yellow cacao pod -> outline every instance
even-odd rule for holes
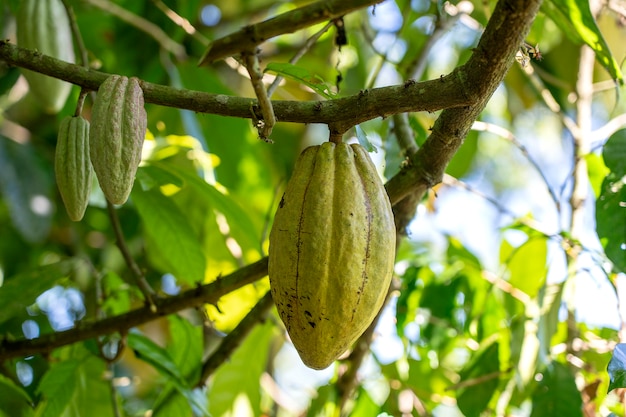
[[[61,122],[58,135],[55,156],[55,174],[58,187],[67,212],[71,220],[78,221],[82,219],[88,203],[91,186],[92,171],[89,154],[89,122],[81,117],[66,117]]]
[[[382,306],[392,277],[395,255],[395,229],[392,210],[386,191],[368,154],[360,145],[328,142],[321,145],[307,148],[299,157],[276,214],[270,235],[269,258],[269,275],[272,294],[279,314],[300,357],[307,366],[316,369],[326,368],[352,345],[372,322]]]
[[[146,132],[147,116],[144,107],[143,92],[136,77],[128,78],[124,76],[111,75],[100,85],[92,110],[92,121],[90,133],[90,157],[101,188],[105,196],[111,203],[118,204],[125,203],[132,189],[137,169],[141,159],[141,152]]]
[[[38,51],[43,54],[68,62],[74,63],[75,58],[70,25],[66,10],[61,0],[21,0],[16,17],[17,42],[19,46]],[[56,113],[63,107],[71,90],[71,84],[61,80],[27,70],[22,71],[29,84],[30,89],[47,112]]]

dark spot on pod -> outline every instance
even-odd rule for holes
[[[314,328],[316,327],[316,324],[314,322],[310,321],[308,322],[311,327]]]

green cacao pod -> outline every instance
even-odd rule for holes
[[[88,203],[91,186],[92,172],[89,154],[89,122],[81,117],[66,117],[61,122],[58,135],[55,156],[55,174],[58,187],[67,212],[71,220],[78,221],[82,219]]]
[[[68,62],[74,63],[75,58],[70,25],[66,10],[61,0],[21,0],[16,17],[17,25],[17,42],[19,46],[38,51],[43,54]],[[63,107],[71,90],[71,84],[55,78],[27,70],[22,71],[29,84],[30,89],[47,112],[56,113]]]
[[[141,159],[141,152],[146,132],[147,116],[144,107],[143,92],[136,77],[129,78],[117,75],[111,75],[100,85],[92,110],[92,124],[90,132],[90,154],[92,163],[101,188],[106,198],[113,204],[123,204],[127,199],[132,189],[137,169]]]
[[[300,357],[307,366],[316,369],[326,368],[352,345],[372,322],[382,306],[392,277],[395,255],[395,228],[391,206],[384,187],[368,154],[360,145],[328,142],[321,145],[307,148],[299,157],[276,214],[270,235],[269,258],[269,275],[272,294],[280,316]]]

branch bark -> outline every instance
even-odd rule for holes
[[[426,111],[433,112],[446,108],[464,106],[472,103],[462,89],[462,84],[454,72],[440,79],[365,90],[355,95],[327,101],[299,101],[277,100],[272,102],[276,118],[281,122],[310,123],[321,123],[332,125],[342,134],[356,124],[379,117],[386,117],[397,113]],[[141,80],[140,84],[143,90],[145,102],[203,113],[250,119],[254,116],[250,108],[259,109],[258,102],[255,98],[237,97],[183,89],[178,89]],[[97,90],[110,74],[88,69],[47,56],[35,51],[21,48],[4,40],[0,40],[0,60],[4,60],[7,64],[28,69],[75,84],[90,90]],[[263,115],[259,110],[255,110],[254,118],[262,119]]]
[[[11,341],[7,340],[0,341],[0,362],[12,358],[29,356],[51,351],[55,348],[85,340],[102,335],[114,333],[124,333],[133,327],[179,311],[188,308],[218,301],[220,297],[239,288],[262,278],[267,275],[267,257],[255,262],[211,283],[194,288],[176,296],[155,300],[156,311],[147,306],[116,316],[90,323],[84,322],[79,322],[76,327],[62,332],[47,334],[35,339]]]
[[[291,33],[318,23],[336,18],[351,12],[384,1],[382,0],[331,0],[329,1],[320,1],[304,6],[254,25],[247,26],[239,31],[217,40],[211,44],[200,61],[200,65],[209,64],[218,60],[232,55],[236,55],[244,51],[254,51],[257,46],[268,39],[286,33]]]

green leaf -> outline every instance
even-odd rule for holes
[[[499,359],[499,342],[493,341],[473,356],[472,360],[460,371],[460,384],[467,383],[468,387],[460,389],[457,395],[457,403],[459,408],[466,417],[479,417],[486,408],[498,386],[499,382],[499,372],[500,368]]]
[[[608,175],[610,171],[604,163],[602,158],[598,154],[592,153],[588,153],[585,157],[589,179],[594,192],[596,199],[600,194],[602,189],[602,185],[604,178]]]
[[[202,367],[203,341],[202,326],[195,326],[186,319],[178,315],[169,315],[168,317],[170,338],[166,350],[175,364],[179,372],[189,384],[195,383],[198,379],[200,371]],[[171,383],[161,390],[153,406],[153,411],[156,416],[166,416],[180,408],[189,410],[189,402],[185,400],[184,395],[176,391],[176,385]],[[184,413],[181,411],[176,415],[188,415],[190,411]]]
[[[626,175],[626,128],[618,131],[610,137],[604,145],[602,154],[606,167],[617,176],[620,177]]]
[[[143,221],[145,233],[161,255],[167,255],[165,260],[170,267],[173,274],[181,281],[192,284],[203,281],[206,261],[198,239],[186,218],[174,203],[156,189],[144,191],[139,187],[134,187],[132,194],[133,201]]]
[[[132,348],[137,358],[142,360],[151,365],[170,382],[173,383],[176,388],[189,402],[193,406],[204,415],[208,415],[205,404],[199,390],[192,390],[180,370],[167,351],[145,336],[136,332],[130,332],[127,338],[127,345]]]
[[[625,185],[626,177],[616,177],[611,173],[604,181],[602,188],[602,192],[596,203],[596,230],[607,256],[613,263],[615,268],[620,271],[626,272],[626,187]]]
[[[196,197],[203,200],[226,218],[231,232],[231,236],[236,240],[245,252],[254,249],[258,250],[260,238],[255,232],[257,229],[245,211],[230,197],[222,193],[198,176],[173,165],[161,162],[151,163],[156,167],[174,174],[184,180],[185,185],[193,188],[197,194]]]
[[[577,388],[574,377],[566,366],[557,362],[552,362],[541,375],[542,379],[538,384],[532,396],[532,410],[531,417],[553,417],[557,416],[578,417],[582,417],[582,402],[581,395]]]
[[[402,277],[401,284],[401,290],[396,303],[396,329],[400,337],[404,337],[404,327],[409,323],[414,321],[416,312],[419,306],[418,279],[419,268],[411,265],[405,272]]]
[[[367,152],[377,152],[377,148],[370,142],[368,137],[366,133],[361,127],[360,125],[356,125],[355,128],[356,134],[359,144],[367,150]]]
[[[612,55],[607,44],[602,35],[591,12],[588,0],[551,0],[543,3],[543,9],[548,16],[557,24],[570,40],[579,44],[585,43],[594,50],[596,54],[596,58],[609,73],[613,79],[623,85],[623,77],[619,65]]]
[[[380,410],[380,406],[374,402],[369,394],[366,389],[360,388],[356,402],[356,403],[350,414],[353,417],[368,417],[372,416],[379,415]]]
[[[43,377],[38,388],[38,393],[42,394],[46,400],[41,417],[58,417],[68,408],[74,396],[77,386],[77,375],[81,362],[77,360],[69,360],[52,367]]]
[[[72,259],[40,267],[10,278],[5,281],[6,283],[0,289],[0,324],[15,316],[25,313],[25,308],[34,303],[37,297],[50,288],[60,279],[69,276],[78,265],[80,261],[76,259]]]
[[[529,239],[519,247],[513,249],[509,247],[507,241],[503,242],[501,250],[501,260],[508,265],[509,274],[509,281],[511,285],[527,294],[532,298],[536,297],[539,291],[545,282],[547,274],[547,239],[543,237],[534,237]]]
[[[0,416],[4,415],[14,417],[30,417],[34,415],[31,398],[21,387],[15,384],[8,378],[0,374],[0,401]]]
[[[265,72],[272,72],[305,85],[312,89],[320,95],[327,99],[333,98],[336,94],[331,91],[327,83],[318,76],[311,74],[307,69],[288,63],[277,63],[273,62],[268,64],[264,71]]]
[[[13,224],[25,240],[31,243],[36,243],[41,241],[47,236],[51,226],[54,204],[51,194],[52,188],[48,170],[43,167],[32,144],[19,144],[0,135],[0,192],[3,196],[9,210]]]
[[[260,378],[266,368],[270,343],[274,333],[274,326],[269,319],[262,324],[256,326],[238,349],[234,352],[229,361],[227,361],[215,372],[209,393],[209,408],[211,415],[220,416],[230,412],[234,415],[261,415],[260,405],[261,395],[259,384]],[[244,404],[249,407],[235,410],[234,406]],[[234,401],[243,394],[248,401]]]
[[[184,318],[177,315],[170,315],[168,318],[171,341],[168,344],[167,349],[180,372],[189,381],[196,381],[195,377],[199,376],[202,364],[203,346],[203,332],[202,327],[198,325],[194,325]]]
[[[138,358],[150,364],[160,373],[164,376],[174,381],[178,385],[182,387],[187,387],[187,383],[180,371],[166,350],[145,336],[136,332],[132,332],[128,334],[127,341],[128,346],[133,350]]]
[[[626,388],[626,343],[618,343],[615,347],[610,361],[607,368],[608,374],[610,379],[610,383],[608,388],[608,392],[616,388]]]

